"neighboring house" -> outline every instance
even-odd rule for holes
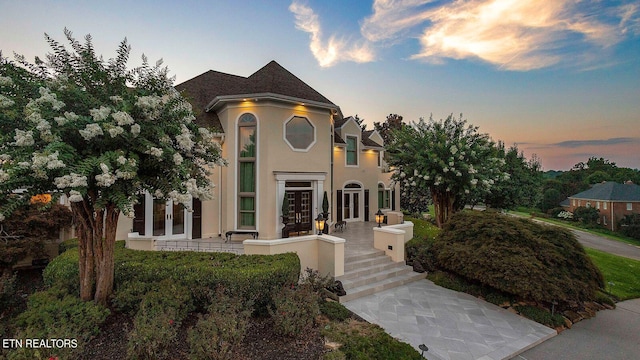
[[[618,223],[625,215],[629,215],[633,213],[640,213],[640,186],[629,181],[623,184],[614,182],[604,182],[593,186],[587,190],[569,197],[569,205],[568,209],[571,213],[578,207],[592,207],[598,209],[600,216],[599,223],[613,231],[617,229]]]
[[[257,231],[260,239],[280,239],[283,225],[281,220],[283,199],[287,197],[289,201],[289,223],[298,222],[299,230],[311,233],[316,231],[314,220],[322,210],[323,195],[326,191],[330,202],[330,224],[340,221],[373,221],[379,208],[386,212],[399,209],[398,188],[391,183],[391,176],[383,159],[383,140],[376,131],[363,131],[352,117],[343,118],[339,107],[275,62],[271,62],[247,78],[214,71],[208,71],[175,87],[192,103],[198,125],[214,130],[222,149],[222,155],[228,162],[228,166],[214,169],[212,179],[216,186],[213,201],[193,200],[192,211],[185,211],[182,206],[154,199],[151,194],[146,194],[135,208],[135,219],[121,217],[118,227],[118,238],[137,237],[160,239],[193,239],[223,236],[228,231]]]

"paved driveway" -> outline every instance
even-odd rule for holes
[[[606,359],[625,360],[634,360],[640,358],[640,299],[634,299],[618,303],[616,310],[607,310],[598,312],[596,317],[578,322],[569,330],[565,330],[557,336],[513,358],[515,360],[545,360],[550,359],[561,360],[565,359],[596,360]]]
[[[638,260],[640,260],[640,247],[625,243],[608,239],[603,237],[582,231],[577,230],[573,230],[578,240],[583,246],[606,252],[616,255]]]

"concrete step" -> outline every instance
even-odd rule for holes
[[[412,272],[412,268],[402,263],[392,263],[371,273],[364,275],[341,280],[345,290],[353,289],[365,285],[379,282],[400,276],[404,274]]]
[[[340,276],[337,280],[346,281],[352,279],[362,278],[380,272],[398,268],[402,268],[406,267],[404,263],[400,262],[400,263],[389,261],[384,263],[361,267],[345,272],[344,275]]]
[[[339,297],[339,302],[342,303],[362,297],[370,295],[389,289],[393,288],[415,281],[426,278],[426,273],[417,273],[412,271],[410,272],[380,281],[360,286],[350,289],[346,289],[347,295]]]
[[[383,254],[377,255],[373,255],[370,257],[354,261],[345,261],[345,267],[344,269],[345,273],[353,271],[361,268],[385,264],[391,261],[390,259],[391,258]]]
[[[385,252],[382,250],[377,250],[373,249],[370,251],[364,252],[360,252],[354,255],[345,255],[345,264],[352,262],[358,261],[360,260],[369,259],[385,255]]]

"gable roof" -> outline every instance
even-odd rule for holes
[[[571,198],[595,200],[625,201],[629,201],[633,202],[640,201],[640,186],[632,183],[628,183],[622,184],[614,182],[602,182],[604,183],[596,184],[587,190],[569,197]]]
[[[182,92],[191,103],[196,114],[196,122],[201,126],[208,126],[222,130],[219,118],[212,109],[218,104],[231,100],[237,100],[245,97],[258,98],[271,98],[275,97],[289,101],[308,102],[337,110],[336,105],[276,62],[272,61],[248,77],[244,77],[211,70],[175,86],[178,91]]]
[[[374,133],[375,130],[369,130],[367,131],[363,131],[362,134],[362,141],[361,141],[364,146],[372,148],[378,148],[382,149],[383,147],[382,145],[371,139],[370,140],[370,136]]]

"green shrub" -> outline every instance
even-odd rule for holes
[[[564,319],[562,315],[556,313],[552,315],[548,310],[532,306],[516,306],[515,309],[518,313],[532,320],[547,326],[555,328],[564,324]]]
[[[272,297],[274,304],[273,308],[269,308],[268,311],[274,322],[274,329],[280,334],[285,336],[294,337],[301,334],[315,324],[315,317],[319,314],[318,295],[314,292],[310,286],[299,286],[298,288],[282,287],[273,291]]]
[[[454,273],[509,294],[526,299],[550,303],[554,301],[560,302],[587,301],[594,299],[597,290],[604,287],[604,281],[601,273],[586,254],[571,232],[561,228],[537,224],[528,220],[509,217],[493,212],[463,211],[452,216],[432,246],[437,255],[438,265]]]
[[[217,290],[215,299],[208,309],[208,313],[203,317],[201,316],[195,327],[188,330],[188,341],[190,350],[191,358],[199,360],[201,359],[214,360],[231,359],[245,336],[248,322],[251,315],[250,306],[244,305],[240,299],[230,297],[221,290]]]
[[[434,253],[431,248],[433,241],[423,238],[414,237],[405,244],[406,260],[407,264],[412,265],[416,262],[420,263],[424,270],[429,271],[435,271],[437,261]]]
[[[596,294],[595,301],[601,304],[606,304],[615,307],[615,302],[612,298],[612,297],[600,291],[599,290]]]
[[[129,334],[127,350],[127,354],[129,358],[140,359],[165,359],[168,355],[168,350],[173,344],[178,332],[178,325],[174,319],[176,310],[171,308],[163,308],[155,304],[148,306],[142,305],[134,319],[134,327]]]
[[[119,291],[118,286],[125,286],[130,283],[154,284],[169,279],[187,288],[193,299],[195,307],[204,311],[209,305],[212,291],[222,285],[230,295],[239,297],[245,302],[253,301],[258,311],[266,309],[271,303],[270,295],[273,289],[298,282],[300,271],[300,262],[298,256],[294,253],[271,255],[238,255],[227,253],[166,252],[132,250],[124,248],[124,242],[118,241],[115,248],[115,294]],[[72,248],[57,257],[48,265],[43,274],[44,283],[49,286],[60,286],[75,294],[79,294],[78,251],[77,248]],[[135,291],[130,289],[123,292]]]
[[[325,354],[322,359],[325,360],[346,360],[346,357],[344,353],[337,349],[335,350],[334,350]]]
[[[9,358],[14,359],[46,357],[55,355],[65,359],[77,357],[91,337],[98,334],[100,325],[104,322],[109,314],[109,310],[92,302],[84,302],[77,297],[69,294],[64,289],[53,288],[35,293],[29,297],[27,310],[17,317],[16,322],[19,330],[16,338],[55,339],[77,339],[77,348],[67,347],[60,349],[42,350],[24,348],[19,351],[11,352]]]
[[[619,228],[621,233],[626,236],[636,239],[640,240],[640,214],[634,213],[629,215],[625,215],[623,219],[619,223]]]
[[[7,311],[15,304],[18,299],[16,292],[16,281],[17,275],[0,274],[0,310],[0,318],[1,320],[6,308]]]
[[[582,207],[582,206],[574,209],[573,215],[574,214],[573,218],[575,221],[579,221],[583,223],[583,224],[594,225],[596,224],[599,218],[599,212],[596,208],[590,207]]]
[[[56,287],[64,289],[70,294],[74,294],[79,296],[79,261],[77,248],[72,248],[53,259],[43,271],[43,283],[48,287]]]
[[[319,308],[320,312],[326,316],[331,320],[336,321],[344,321],[350,317],[352,313],[348,309],[338,302],[334,301],[324,301],[320,303]]]
[[[76,238],[72,238],[64,241],[59,244],[58,248],[59,254],[61,254],[72,248],[78,248],[78,239]]]
[[[378,325],[354,321],[350,321],[345,323],[332,323],[322,330],[322,334],[330,340],[343,344],[339,350],[344,355],[346,359],[365,360],[371,359],[386,360],[406,359],[407,360],[425,360],[420,354],[408,344],[399,341],[388,334]],[[336,357],[339,359],[343,357]]]
[[[118,312],[133,315],[138,311],[141,301],[154,284],[152,283],[147,283],[139,281],[131,281],[117,287],[111,298],[111,303],[114,309]]]

